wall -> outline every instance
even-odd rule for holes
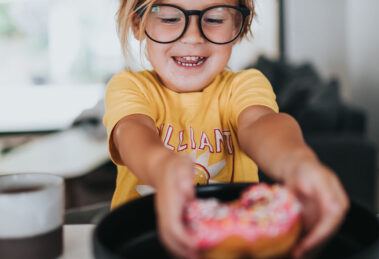
[[[245,39],[235,45],[233,51],[229,64],[229,66],[232,70],[237,71],[243,69],[248,65],[254,63],[259,55],[264,55],[271,58],[278,58],[279,56],[278,19],[278,0],[256,0],[256,11],[257,15],[253,22],[252,26],[253,38],[249,40]]]
[[[369,125],[368,129],[370,137],[375,140],[379,147],[379,116],[378,114],[379,108],[379,23],[377,17],[379,10],[379,1],[375,0],[347,0],[347,27],[349,32],[347,35],[347,58],[347,66],[349,74],[349,90],[351,94],[351,102],[355,104],[360,105],[366,109],[369,113]]]
[[[286,48],[290,61],[298,63],[311,61],[320,73],[326,78],[336,75],[342,80],[345,86],[347,82],[346,51],[346,42],[345,44],[346,34],[345,24],[346,16],[346,10],[345,0],[320,0],[316,1],[310,0],[285,0],[286,16],[286,24],[285,28],[287,49]],[[347,96],[348,94],[344,88],[343,94]]]
[[[377,113],[379,109],[379,31],[376,16],[379,10],[379,0],[317,0],[285,0],[286,6],[286,41],[289,60],[295,62],[312,61],[325,80],[337,75],[342,85],[341,93],[348,102],[365,109],[368,113],[368,136],[379,145],[379,117]]]

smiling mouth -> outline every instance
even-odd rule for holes
[[[205,62],[207,58],[206,57],[194,56],[184,56],[182,57],[174,56],[173,59],[178,65],[188,67],[195,67],[199,66]]]

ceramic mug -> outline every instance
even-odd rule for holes
[[[0,258],[8,258],[17,259],[21,258],[36,259],[50,259],[55,258],[62,254],[63,248],[63,230],[64,196],[64,181],[61,177],[48,174],[39,174],[30,173],[26,174],[12,174],[0,176]]]

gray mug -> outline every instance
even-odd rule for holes
[[[17,259],[21,258],[36,259],[50,259],[55,258],[61,255],[63,250],[63,230],[64,196],[64,181],[61,177],[48,174],[39,174],[29,173],[27,174],[12,174],[0,176],[0,258]]]

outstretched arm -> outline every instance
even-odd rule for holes
[[[261,106],[251,106],[242,111],[238,119],[238,140],[241,147],[258,165],[267,175],[276,180],[283,183],[295,191],[303,205],[303,213],[307,234],[302,240],[294,252],[294,257],[300,257],[325,241],[334,233],[342,221],[349,206],[349,201],[341,183],[333,172],[319,161],[316,155],[305,143],[298,123],[289,115],[282,113],[277,114],[267,107]]]
[[[193,177],[193,167],[191,158],[179,155],[165,148],[161,141],[154,123],[152,119],[145,115],[136,114],[127,116],[118,122],[113,132],[112,140],[118,152],[122,163],[126,165],[138,178],[147,184],[155,187],[156,191],[155,202],[158,219],[159,232],[162,239],[169,249],[178,256],[188,258],[196,258],[194,245],[184,228],[182,221],[182,212],[186,201],[194,198]]]

